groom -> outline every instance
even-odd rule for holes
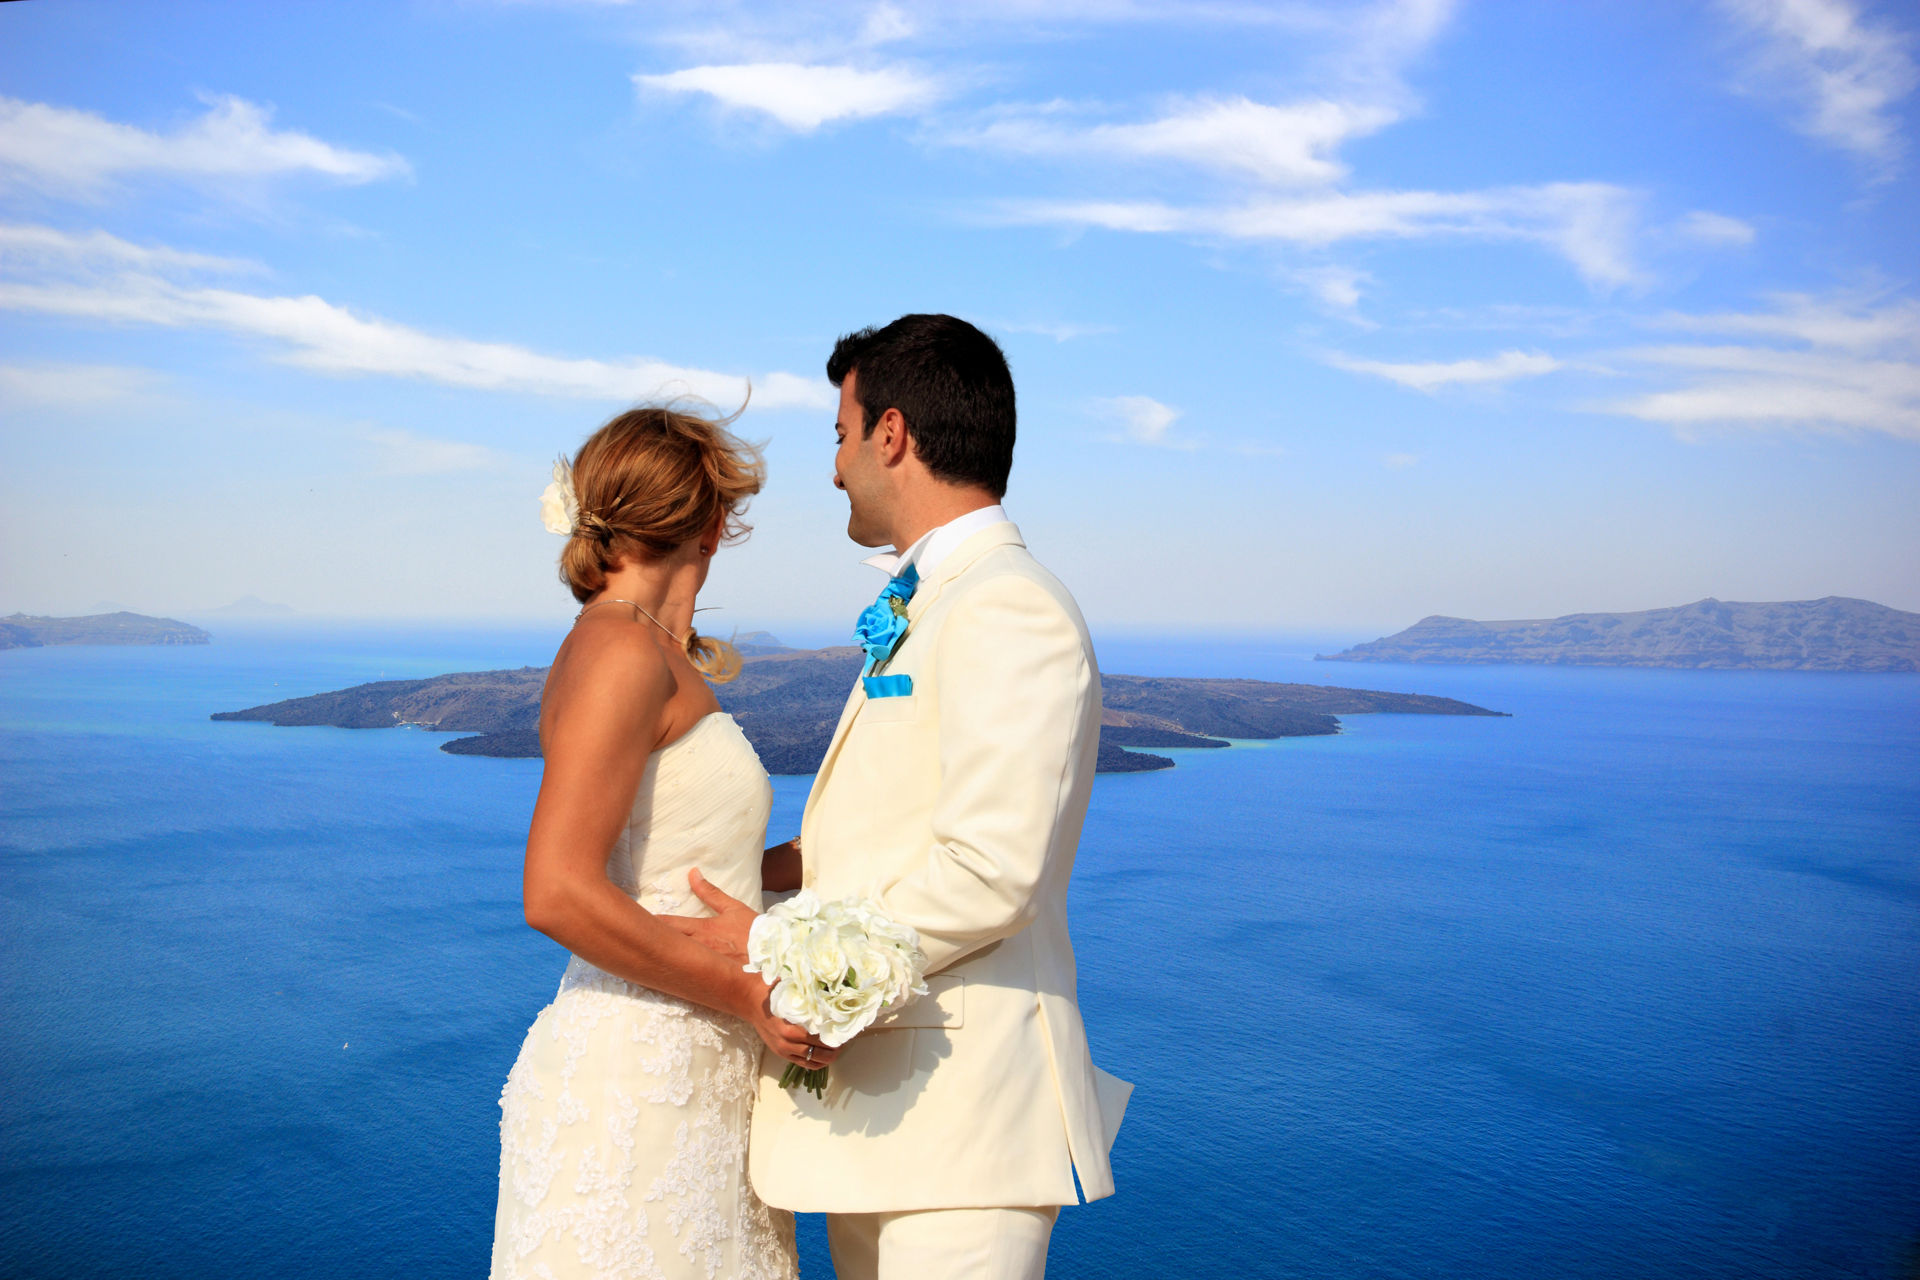
[[[763,1071],[749,1149],[750,1180],[764,1201],[795,1211],[824,1212],[838,1280],[1040,1277],[1058,1205],[1077,1203],[1074,1178],[1089,1201],[1114,1192],[1108,1156],[1131,1087],[1092,1065],[1081,1020],[1066,915],[1068,881],[1093,781],[1100,725],[1100,682],[1086,626],[1069,592],[1033,558],[1001,508],[1015,442],[1015,390],[1002,352],[984,332],[949,315],[911,315],[840,339],[826,368],[840,392],[834,482],[850,500],[849,536],[862,546],[894,548],[867,561],[891,577],[879,603],[861,619],[870,660],[847,703],[812,788],[797,842],[804,884],[825,900],[870,894],[891,918],[915,927],[929,960],[929,992],[846,1045],[832,1065],[824,1098],[777,1086],[778,1069]],[[751,910],[696,880],[696,892],[721,914],[682,926],[721,951],[743,955]]]

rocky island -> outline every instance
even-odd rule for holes
[[[1586,613],[1546,619],[1483,622],[1432,615],[1402,632],[1317,659],[1331,661],[1477,664],[1515,663],[1715,669],[1749,669],[1872,672],[1920,671],[1920,615],[1857,599],[1828,597],[1819,600],[1772,603],[1723,602],[1710,598],[1684,606],[1630,613]]]
[[[122,611],[81,617],[46,617],[17,613],[0,619],[0,649],[74,645],[189,645],[210,643],[210,634],[198,628],[175,620]]]
[[[1447,698],[1251,680],[1166,678],[1108,675],[1102,685],[1104,709],[1098,767],[1101,772],[1140,772],[1173,767],[1171,758],[1129,748],[1226,748],[1228,738],[1261,739],[1338,733],[1340,715],[1383,713],[1491,716],[1504,714]],[[540,754],[537,727],[545,667],[453,674],[425,679],[383,681],[211,716],[215,720],[362,728],[410,726],[471,735],[442,744],[448,753],[533,758]],[[741,677],[716,689],[722,707],[734,716],[771,774],[808,774],[817,770],[861,663],[861,651],[853,646],[793,651],[765,642],[748,645]]]

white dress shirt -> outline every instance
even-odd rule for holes
[[[924,580],[935,567],[976,532],[1008,519],[1001,505],[995,504],[968,512],[925,533],[902,553],[885,552],[866,558],[861,563],[880,569],[891,577],[898,577],[910,564]]]

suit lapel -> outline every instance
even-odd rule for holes
[[[826,752],[818,768],[803,811],[802,820],[803,831],[816,801],[822,791],[833,764],[857,715],[859,709],[866,701],[863,687],[857,676]]]
[[[921,579],[908,606],[909,629],[924,616],[941,589],[990,550],[1007,545],[1024,545],[1013,522],[999,522],[972,535],[943,560],[931,575]],[[826,787],[831,770],[862,708],[868,700],[857,677],[827,750],[817,771],[802,816],[803,831],[818,798]]]

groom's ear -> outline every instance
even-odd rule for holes
[[[904,417],[897,408],[889,407],[880,416],[876,422],[872,434],[876,441],[882,464],[891,467],[899,464],[911,454],[911,439]]]

